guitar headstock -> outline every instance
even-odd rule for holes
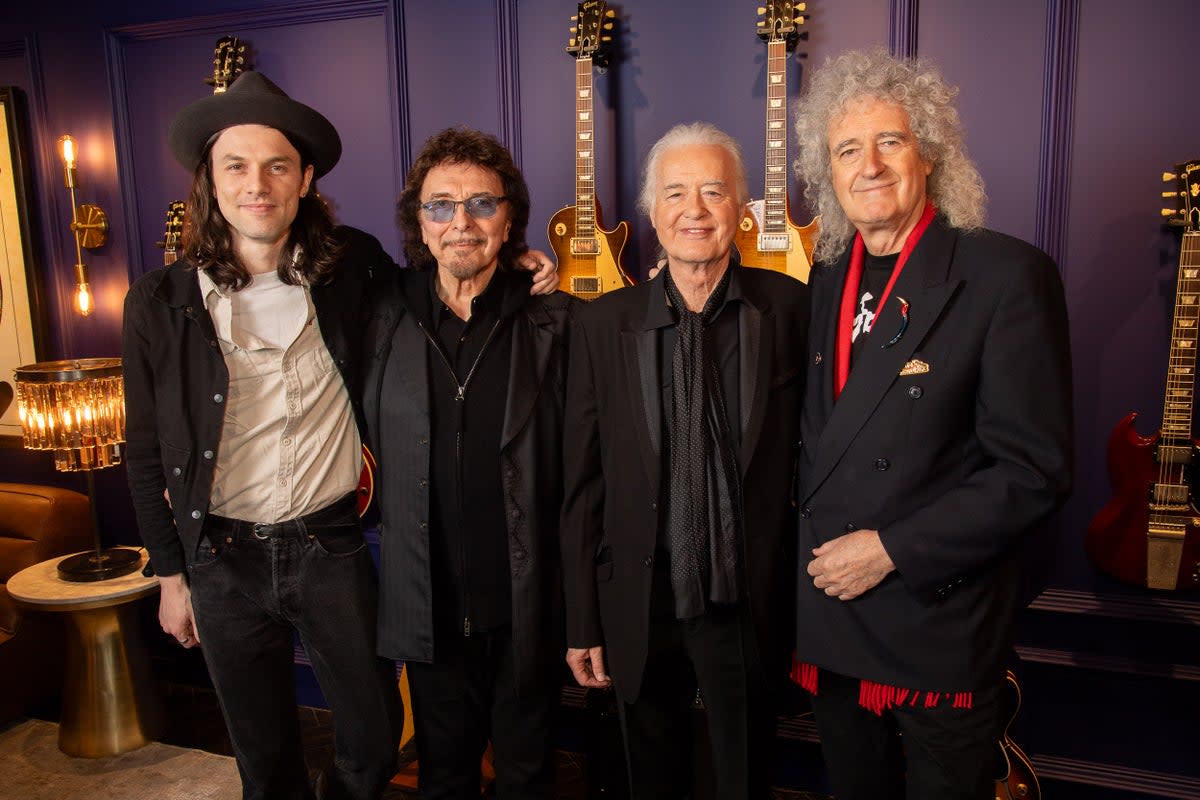
[[[757,25],[757,35],[766,42],[784,41],[788,50],[792,50],[800,39],[808,39],[808,32],[799,30],[806,20],[807,3],[803,2],[796,3],[789,0],[767,0],[764,6],[757,8],[761,18]]]
[[[212,76],[205,79],[205,83],[212,85],[214,94],[226,91],[230,83],[248,67],[246,63],[246,45],[236,36],[224,36],[217,41],[214,52]]]
[[[1200,231],[1200,161],[1191,161],[1176,165],[1175,171],[1162,173],[1164,182],[1172,183],[1176,187],[1171,191],[1165,191],[1161,194],[1165,200],[1175,200],[1179,206],[1172,208],[1162,208],[1162,214],[1169,225],[1184,227],[1193,232]]]
[[[616,13],[602,0],[586,0],[578,5],[577,14],[571,18],[573,24],[570,28],[571,34],[566,51],[576,58],[592,58],[595,65],[602,68],[606,66],[611,53]]]
[[[183,201],[173,201],[169,204],[166,214],[165,234],[162,240],[155,245],[164,249],[164,266],[168,266],[177,260],[184,223],[184,217],[186,205]]]

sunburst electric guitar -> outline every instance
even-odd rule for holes
[[[1200,510],[1197,506],[1197,468],[1200,464],[1200,441],[1192,437],[1192,426],[1198,331],[1200,320],[1200,160],[1179,165],[1174,172],[1163,175],[1176,186],[1163,197],[1181,199],[1180,209],[1163,209],[1170,223],[1184,227],[1180,255],[1168,371],[1161,429],[1152,436],[1141,436],[1133,426],[1138,414],[1132,412],[1118,423],[1109,440],[1107,459],[1114,494],[1092,520],[1085,539],[1089,556],[1100,569],[1121,580],[1147,588],[1168,590],[1200,588]]]
[[[184,221],[185,205],[184,201],[171,201],[169,205],[166,214],[165,230],[163,240],[155,244],[163,250],[163,266],[169,266],[177,261]]]
[[[561,209],[550,219],[547,235],[559,265],[559,289],[587,300],[634,283],[621,265],[621,254],[629,235],[629,224],[623,220],[610,232],[602,228],[596,195],[592,65],[602,68],[608,64],[615,13],[599,0],[589,0],[579,4],[566,51],[576,58],[575,117],[575,204]]]
[[[213,87],[214,94],[224,93],[235,78],[248,68],[246,61],[246,45],[237,37],[229,36],[219,38],[214,49],[213,68],[213,73],[211,77],[205,78],[205,82]]]
[[[788,186],[791,169],[788,158],[787,60],[800,38],[808,38],[798,30],[804,22],[805,3],[768,0],[759,10],[757,33],[768,45],[767,69],[765,147],[765,185],[763,199],[751,201],[736,233],[735,240],[743,265],[783,272],[807,284],[811,267],[811,257],[819,231],[819,217],[804,227],[797,226],[789,217]]]

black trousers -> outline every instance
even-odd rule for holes
[[[212,516],[207,520],[199,554],[188,569],[193,608],[207,665],[225,716],[247,800],[306,800],[313,797],[300,739],[293,658],[295,634],[299,635],[336,722],[334,770],[324,775],[324,797],[369,800],[379,797],[395,771],[396,751],[402,718],[393,662],[376,657],[377,576],[351,497],[345,502],[292,521],[268,526]]]
[[[561,682],[555,678],[518,695],[510,628],[466,636],[450,634],[436,636],[434,664],[406,661],[413,709],[415,736],[419,765],[419,795],[426,800],[479,800],[481,759],[490,738],[495,753],[496,793],[499,800],[548,800],[553,793],[554,759],[551,739],[553,718],[561,692]]]
[[[926,800],[992,800],[1002,725],[1002,684],[974,692],[972,709],[953,708],[947,700],[932,708],[901,706],[877,715],[859,705],[859,680],[823,670],[819,671],[818,692],[811,700],[831,783],[838,800]]]
[[[648,657],[637,701],[619,703],[633,800],[669,800],[704,793],[723,800],[748,800],[768,797],[774,762],[775,707],[764,677],[748,609],[742,606],[711,608],[702,616],[687,620],[675,620],[669,574],[656,569],[652,591]],[[710,771],[692,759],[708,759],[715,779],[713,787],[692,787],[693,775]],[[698,739],[694,726],[706,720],[711,752],[696,752],[693,742]],[[703,700],[704,715],[694,709],[697,688]]]

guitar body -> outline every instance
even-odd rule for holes
[[[788,217],[786,221],[787,248],[769,251],[759,249],[760,228],[754,213],[748,210],[742,219],[735,235],[734,244],[738,249],[742,265],[782,272],[804,283],[808,283],[812,265],[811,258],[820,229],[819,217],[803,227],[797,225]]]
[[[629,224],[623,220],[611,232],[601,227],[598,217],[591,236],[578,237],[576,230],[576,206],[566,206],[554,214],[547,227],[547,236],[559,266],[560,289],[582,299],[591,300],[606,292],[635,284],[621,266],[620,259],[629,235]]]
[[[1010,711],[1008,721],[999,742],[999,766],[995,783],[995,800],[1041,800],[1042,796],[1039,783],[1031,761],[1010,736],[1008,730],[1015,718],[1021,703],[1021,690],[1012,669],[1006,673],[1007,706]]]
[[[1093,562],[1105,572],[1123,581],[1143,587],[1147,587],[1148,561],[1147,537],[1150,523],[1149,501],[1153,485],[1160,479],[1160,465],[1156,455],[1161,435],[1143,436],[1133,427],[1138,414],[1132,412],[1118,423],[1110,437],[1107,454],[1107,461],[1113,493],[1111,499],[1092,519],[1086,534],[1086,549]],[[1200,513],[1194,507],[1194,496],[1189,490],[1188,511],[1169,515],[1186,530],[1177,579],[1176,589],[1200,589]],[[1192,446],[1200,446],[1200,440],[1192,439]]]

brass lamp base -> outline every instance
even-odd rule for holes
[[[140,565],[140,555],[138,551],[126,548],[99,549],[78,554],[62,560],[57,567],[59,576],[63,581],[80,582],[92,582],[105,580],[125,575],[135,571]]]

